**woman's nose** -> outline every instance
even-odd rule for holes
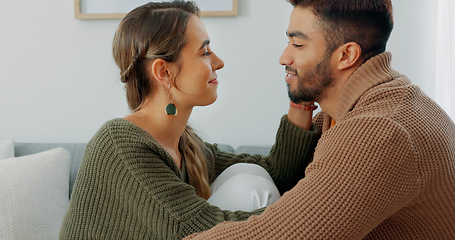
[[[214,70],[218,70],[223,68],[224,66],[224,61],[219,58],[216,54],[212,54],[214,55],[214,59],[213,59],[212,63]]]

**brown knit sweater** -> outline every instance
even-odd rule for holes
[[[259,216],[254,216],[243,222],[224,222],[208,231],[193,235],[187,239],[424,239],[455,239],[455,125],[442,109],[427,96],[405,76],[391,69],[391,53],[383,53],[369,60],[354,73],[345,86],[339,102],[336,126],[329,128],[331,118],[323,113],[316,115],[314,120],[316,124],[322,127],[323,133],[315,151],[313,162],[307,167],[305,177],[276,203],[270,206]]]

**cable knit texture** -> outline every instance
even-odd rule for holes
[[[385,52],[369,60],[354,73],[345,86],[339,102],[336,125],[329,129],[331,119],[323,112],[315,116],[314,121],[323,131],[314,154],[314,161],[306,168],[306,175],[297,185],[274,204],[270,206],[260,215],[250,217],[247,221],[221,223],[211,230],[193,235],[187,239],[422,239],[430,240],[455,239],[455,127],[453,122],[440,107],[427,96],[405,76],[391,69],[391,53]]]
[[[206,230],[221,222],[245,220],[251,215],[261,213],[263,208],[253,212],[231,211],[222,211],[217,207],[209,205],[205,200],[197,196],[193,187],[187,184],[188,176],[184,163],[181,169],[177,167],[171,156],[146,132],[125,119],[115,119],[105,123],[88,144],[81,165],[73,191],[71,201],[60,232],[60,239],[180,239],[190,234]],[[242,154],[238,155],[220,151],[216,145],[206,144],[214,154],[214,167],[208,170],[217,176],[232,164],[240,162],[258,163],[270,173],[281,193],[291,189],[304,175],[304,170],[310,161],[318,138],[320,134],[316,127],[309,131],[302,130],[290,123],[284,115],[276,137],[276,142],[268,156]]]

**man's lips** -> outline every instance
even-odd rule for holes
[[[287,84],[291,84],[290,83],[294,78],[296,78],[296,74],[292,73],[290,73],[288,72],[285,77],[285,80]]]

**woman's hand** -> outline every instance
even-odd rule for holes
[[[304,102],[299,104],[293,103],[291,100],[287,118],[290,122],[299,127],[306,130],[310,130],[312,125],[312,123],[313,111],[318,107],[313,103],[315,102]]]

